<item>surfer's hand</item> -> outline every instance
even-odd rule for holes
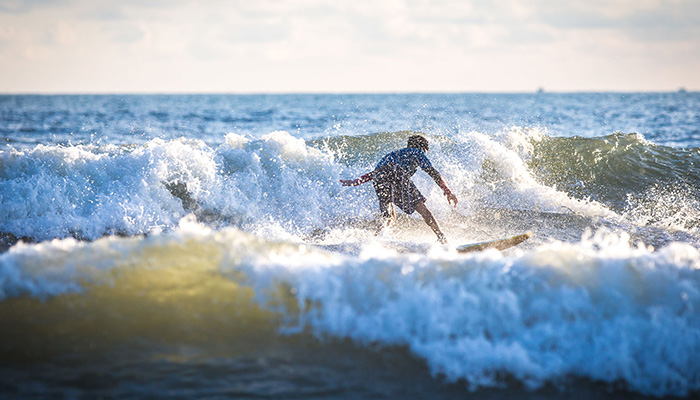
[[[453,203],[455,208],[457,206],[458,200],[457,198],[452,192],[446,184],[442,177],[438,183],[439,187],[442,189],[444,194],[447,198],[449,204]]]
[[[341,181],[342,186],[355,186],[359,185],[359,184],[357,179],[349,180],[342,180],[341,178],[340,183]]]
[[[369,181],[372,180],[372,174],[371,172],[361,176],[361,177],[357,179],[347,180],[343,180],[341,179],[340,181],[343,186],[357,186],[364,183]]]
[[[449,204],[453,204],[456,209],[458,202],[458,201],[457,197],[452,193],[450,192],[446,192],[445,194],[447,198]]]
[[[443,190],[444,195],[446,196],[449,204],[453,204],[455,208],[457,206],[458,200],[457,198],[452,192],[443,180],[441,180],[439,185]]]

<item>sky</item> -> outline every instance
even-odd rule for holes
[[[653,91],[700,90],[700,0],[239,0],[186,1],[181,0],[0,0],[0,93],[261,93],[490,92],[571,91]]]

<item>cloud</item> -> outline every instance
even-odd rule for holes
[[[65,1],[59,0],[0,0],[0,13],[6,13],[15,14],[28,13],[36,8],[40,8],[52,5],[56,5],[65,4]]]
[[[292,35],[292,24],[286,19],[275,19],[277,20],[256,21],[250,22],[246,21],[230,28],[230,30],[226,35],[231,42],[238,43],[254,43],[277,42],[287,39]]]
[[[99,82],[102,91],[127,88],[157,90],[186,84],[188,88],[222,87],[221,82],[229,82],[228,90],[276,90],[284,85],[289,90],[340,90],[344,88],[400,90],[519,90],[526,88],[595,88],[614,87],[620,81],[611,61],[621,70],[631,71],[629,87],[651,88],[650,76],[675,74],[689,88],[700,85],[700,2],[695,0],[533,0],[525,2],[517,0],[217,0],[202,2],[187,0],[32,0],[28,1],[0,0],[0,44],[4,45],[0,60],[8,71],[31,71],[32,76],[0,75],[0,91],[7,90],[17,81],[52,83],[48,65],[65,65],[65,75],[73,74],[78,60],[105,78]],[[39,58],[43,64],[25,68]],[[84,91],[95,83],[86,81]],[[79,74],[70,82],[81,82]],[[216,73],[226,76],[217,80]]]
[[[674,40],[699,40],[700,24],[700,2],[693,0],[671,1],[641,1],[637,2],[619,1],[591,1],[584,4],[563,2],[552,5],[542,6],[537,14],[539,21],[554,28],[564,30],[599,30],[604,29],[618,32],[636,40],[646,41],[651,40],[659,41]]]
[[[116,42],[126,44],[132,44],[140,42],[146,38],[146,33],[144,29],[138,24],[134,23],[125,23],[127,24],[122,24],[116,27],[106,30],[110,32],[110,38]]]

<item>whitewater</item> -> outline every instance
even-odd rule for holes
[[[542,94],[514,95],[68,96],[0,96],[0,236],[3,251],[0,255],[0,392],[11,397],[130,397],[417,398],[567,396],[594,398],[696,396],[700,389],[700,96],[695,93],[625,94]],[[419,133],[430,140],[429,158],[461,202],[453,209],[430,178],[420,170],[413,178],[450,241],[441,246],[419,216],[400,214],[396,225],[375,236],[379,206],[371,184],[348,189],[338,182],[370,171],[383,154],[404,146],[408,136]],[[511,250],[458,254],[454,246],[530,231],[535,236]]]

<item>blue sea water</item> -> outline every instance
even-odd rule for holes
[[[384,95],[0,95],[0,310],[0,393],[11,398],[175,397],[192,398],[595,398],[695,396],[700,392],[700,132],[700,93],[388,94]],[[450,241],[443,247],[418,216],[399,213],[397,224],[376,236],[378,205],[371,184],[348,189],[338,182],[368,172],[385,153],[404,146],[408,135],[423,133],[432,142],[428,156],[461,202],[453,209],[427,174],[419,171],[413,178]],[[510,250],[459,254],[454,246],[531,231],[534,238]]]
[[[184,137],[201,139],[209,144],[220,144],[226,132],[238,132],[257,137],[280,129],[303,139],[342,135],[361,135],[409,130],[449,135],[474,130],[487,133],[494,133],[511,126],[546,128],[551,136],[566,136],[598,137],[618,132],[636,132],[658,145],[692,148],[700,146],[700,98],[697,93],[584,93],[480,94],[264,95],[112,95],[0,96],[1,141],[16,147],[34,146],[38,144],[101,144],[144,143],[156,137],[167,140]]]

